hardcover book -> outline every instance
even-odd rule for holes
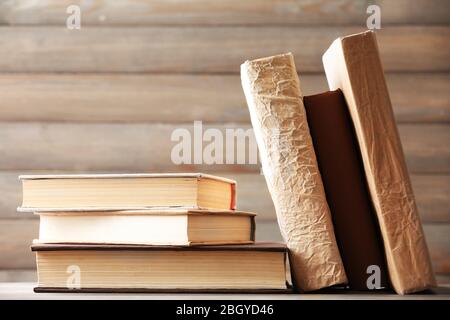
[[[36,292],[82,291],[87,292],[162,292],[199,291],[212,292],[228,291],[259,292],[286,292],[289,288],[286,273],[286,262],[287,252],[284,244],[260,243],[253,245],[207,246],[185,247],[173,246],[89,245],[33,245],[32,250],[36,252],[38,277],[38,285],[35,289]]]
[[[259,151],[264,175],[274,203],[281,233],[290,251],[292,275],[294,284],[300,289],[310,291],[347,282],[347,279],[336,241],[331,217],[325,194],[307,121],[298,77],[292,54],[289,53],[245,62],[241,67],[241,78]]]
[[[322,57],[330,90],[341,89],[345,97],[356,133],[371,198],[380,226],[385,249],[390,280],[397,293],[401,294],[425,290],[436,284],[424,235],[416,205],[396,124],[378,50],[375,33],[370,31],[336,39]]]
[[[215,176],[197,173],[192,174],[185,173],[181,174],[101,174],[79,175],[23,175],[19,177],[23,185],[23,205],[17,209],[21,211],[35,212],[44,211],[63,211],[90,210],[94,211],[138,209],[160,207],[180,207],[202,209],[235,210],[236,206],[235,181]]]
[[[388,287],[388,278],[383,245],[379,232],[379,226],[368,192],[360,154],[350,117],[343,94],[340,90],[336,90],[310,96],[305,96],[303,100],[308,118],[308,122],[328,202],[333,220],[336,237],[349,282],[348,283],[351,290],[368,290],[367,282],[368,276],[367,271],[370,266],[378,266],[380,274],[379,289]]]
[[[39,238],[34,243],[86,243],[109,244],[135,244],[168,245],[231,244],[244,244],[253,243],[255,230],[254,213],[231,211],[225,211],[173,209],[157,210],[147,210],[112,211],[100,212],[91,211],[59,212],[40,212],[40,225]]]

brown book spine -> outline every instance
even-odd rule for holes
[[[344,97],[340,90],[309,96],[305,96],[303,100],[307,114],[308,122],[327,198],[334,224],[336,237],[349,282],[350,290],[368,290],[367,280],[371,273],[367,273],[368,267],[374,265],[380,268],[380,288],[388,286],[387,272],[382,241],[379,235],[379,229],[375,214],[372,209],[359,151]]]

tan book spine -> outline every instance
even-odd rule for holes
[[[309,291],[347,282],[347,279],[336,242],[331,218],[308,126],[297,74],[292,54],[285,54],[246,62],[241,67],[242,84],[247,101],[255,134],[259,149],[264,175],[274,203],[282,235],[290,251],[290,260],[293,273],[294,283],[298,289]]]
[[[386,253],[389,273],[392,285],[398,294],[402,294],[424,290],[435,285],[435,281],[424,235],[418,213],[397,129],[380,59],[375,34],[371,31],[336,39],[323,56],[323,61],[330,89],[334,90],[339,88],[343,91],[355,129],[362,156],[366,176],[371,197],[380,226]]]

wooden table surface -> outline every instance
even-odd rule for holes
[[[16,299],[35,300],[136,300],[374,300],[450,300],[450,286],[446,286],[435,289],[432,294],[418,294],[402,296],[391,294],[380,293],[372,294],[348,293],[344,294],[112,294],[66,293],[33,293],[34,283],[19,283],[0,283],[0,300]]]

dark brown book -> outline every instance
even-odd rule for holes
[[[314,95],[304,97],[304,103],[307,114],[308,122],[323,182],[335,229],[335,233],[341,255],[349,282],[349,287],[354,290],[368,290],[367,279],[373,272],[368,266],[375,265],[380,268],[380,287],[388,287],[388,279],[382,242],[379,232],[379,228],[369,195],[358,147],[344,97],[340,90]]]
[[[287,250],[285,244],[267,243],[250,245],[189,246],[98,245],[71,245],[67,244],[51,245],[45,244],[32,246],[32,250],[36,252],[37,259],[38,285],[36,292],[185,292],[289,292],[288,280],[286,276],[286,266]]]

